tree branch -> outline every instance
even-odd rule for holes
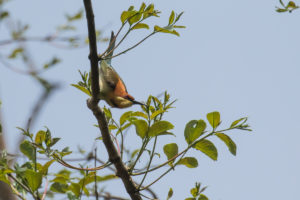
[[[91,111],[92,111],[98,122],[99,127],[102,134],[104,144],[107,150],[109,157],[110,161],[115,165],[117,172],[117,176],[119,176],[122,180],[127,192],[133,200],[142,200],[142,199],[127,169],[121,159],[114,145],[109,133],[107,121],[105,115],[98,105],[99,99],[99,94],[100,90],[99,85],[98,59],[97,50],[95,25],[94,20],[94,16],[92,7],[91,0],[83,0],[86,12],[86,16],[88,25],[88,31],[89,41],[90,53],[89,57],[91,66],[91,78],[92,94],[92,98],[87,101],[87,105]]]

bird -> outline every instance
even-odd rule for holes
[[[112,68],[111,61],[111,57],[113,53],[113,49],[115,45],[115,37],[113,32],[112,31],[109,47],[107,51],[108,52],[107,59],[101,59],[100,61],[99,78],[100,94],[99,98],[106,101],[111,107],[122,108],[126,108],[131,106],[135,104],[144,105],[143,103],[136,101],[135,100],[128,92],[126,88],[125,84],[119,75],[113,67]]]

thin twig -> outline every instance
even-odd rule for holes
[[[100,199],[99,198],[98,190],[97,185],[97,171],[95,171],[95,181],[94,179],[95,183],[95,194],[96,200]],[[97,161],[97,146],[94,151],[95,154],[94,159],[94,167],[96,167]]]

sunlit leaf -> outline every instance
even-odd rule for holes
[[[39,131],[38,131],[35,137],[35,143],[37,144],[41,144],[45,141],[46,137],[46,132],[41,130]]]
[[[218,154],[217,150],[215,146],[211,141],[203,139],[203,140],[200,141],[195,144],[194,148],[201,151],[203,153],[212,159],[212,160],[216,161],[217,160]]]
[[[171,25],[174,21],[175,16],[175,12],[173,11],[172,11],[169,18],[169,22],[168,25]]]
[[[206,124],[205,121],[201,120],[191,120],[191,121],[187,123],[184,131],[184,135],[186,140],[188,144],[191,144],[193,142],[203,134],[206,128]]]
[[[189,168],[194,168],[198,167],[198,162],[196,158],[192,157],[185,157],[183,158],[179,161],[178,162],[179,165],[184,165]]]
[[[171,188],[170,187],[167,198],[166,200],[169,200],[173,195],[173,189]]]
[[[156,122],[150,127],[148,135],[149,137],[153,137],[159,135],[159,134],[174,128],[174,127],[170,122],[166,121],[158,121]]]
[[[199,198],[196,200],[209,200],[208,197],[203,194],[200,194]]]
[[[63,194],[68,190],[68,186],[67,184],[63,184],[58,182],[54,182],[51,186],[50,189],[51,191],[59,193],[63,193]]]
[[[42,182],[42,173],[33,171],[34,170],[27,169],[24,173],[24,178],[26,179],[27,183],[27,185],[32,189],[30,190],[35,191],[41,186]]]
[[[242,121],[246,120],[248,118],[243,117],[245,118],[241,118],[237,120],[236,120],[233,122],[232,123],[230,127],[231,128],[235,127],[237,125]]]
[[[48,169],[55,160],[51,160],[47,162],[43,165],[41,170],[40,171],[43,175],[47,175],[48,171]]]
[[[91,97],[92,96],[88,89],[85,88],[85,87],[74,84],[72,84],[70,85],[80,90],[85,93]]]
[[[167,156],[168,160],[172,158],[178,154],[178,147],[176,143],[172,143],[164,145],[163,149],[166,156]],[[172,164],[175,161],[171,161]]]
[[[228,135],[221,133],[216,133],[215,135],[223,141],[227,146],[230,152],[234,155],[236,155],[236,148],[237,148],[235,143],[234,142]]]
[[[24,52],[24,49],[20,47],[15,49],[14,49],[10,55],[7,57],[11,59],[17,58],[16,57]]]
[[[215,128],[220,124],[220,113],[216,111],[214,112],[208,113],[207,115],[207,119],[212,127]]]
[[[135,24],[132,28],[132,30],[137,29],[145,29],[143,28],[148,29],[149,29],[149,25],[148,25],[144,23],[139,23]]]
[[[135,126],[137,135],[141,137],[142,138],[144,138],[145,137],[148,130],[148,123],[144,120],[135,120],[132,122]]]
[[[35,149],[29,141],[25,140],[20,144],[20,151],[31,160],[33,161],[34,159]]]

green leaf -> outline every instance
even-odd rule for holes
[[[58,182],[56,182],[52,184],[50,188],[51,191],[58,193],[66,193],[68,190],[68,186],[67,184],[63,184]]]
[[[157,110],[151,114],[150,119],[152,120],[157,116],[160,114],[164,113],[166,111],[164,110]]]
[[[296,2],[290,1],[289,0],[287,7],[287,8],[291,8],[294,9],[299,7],[294,3]]]
[[[17,58],[16,57],[24,52],[24,49],[20,47],[15,49],[14,49],[10,55],[7,57],[11,59]]]
[[[206,128],[206,124],[205,121],[201,120],[191,120],[191,121],[187,123],[185,128],[184,135],[186,140],[188,144],[191,144],[193,142],[203,134]]]
[[[6,174],[0,174],[0,181],[7,183],[9,185],[11,185],[10,181],[8,179]]]
[[[78,11],[78,12],[71,16],[70,15],[66,15],[67,19],[69,22],[81,19],[83,15],[83,10],[82,9]]]
[[[133,15],[129,18],[128,19],[129,24],[131,25],[137,22],[141,19],[142,15],[142,13],[138,12],[135,11],[134,15]]]
[[[25,140],[20,144],[20,151],[31,160],[32,160],[33,162],[34,158],[35,149],[29,141]]]
[[[149,29],[149,25],[148,25],[144,23],[139,23],[135,24],[132,28],[132,30],[137,29],[143,29],[144,28]]]
[[[72,84],[70,85],[80,90],[85,93],[91,97],[92,96],[88,89],[85,88],[85,87],[74,84]]]
[[[200,194],[199,198],[197,199],[200,200],[209,200],[208,197],[203,194]]]
[[[148,130],[148,125],[146,121],[144,120],[135,120],[132,122],[135,126],[137,135],[141,137],[142,139],[145,138],[146,134]]]
[[[140,7],[139,12],[143,12],[145,10],[146,6],[147,5],[143,2]]]
[[[174,30],[170,30],[164,27],[165,28],[160,27],[156,25],[155,27],[154,25],[154,31],[159,32],[167,33],[172,34],[179,36],[180,36],[178,32]]]
[[[277,8],[276,11],[280,13],[283,12],[287,12],[289,10],[287,9]]]
[[[123,11],[121,15],[121,22],[124,23],[127,19],[137,13],[135,12],[137,11]]]
[[[81,192],[81,189],[80,184],[76,183],[73,182],[69,187],[70,190],[74,193],[76,197],[79,197]]]
[[[179,20],[184,12],[182,12],[176,17],[175,22],[179,21]]]
[[[174,21],[175,16],[175,12],[173,11],[172,11],[169,18],[169,24],[167,25],[171,25]]]
[[[233,122],[232,123],[230,127],[231,128],[235,127],[237,125],[242,121],[243,121],[247,119],[246,117],[242,118],[241,118],[237,120],[236,120]]]
[[[127,111],[129,112],[126,112],[121,116],[119,122],[120,120],[120,125],[123,125],[126,121],[134,119],[133,118],[133,117],[137,117],[135,116],[146,118],[144,119],[148,119],[147,115],[145,113],[137,111],[135,112],[131,111]]]
[[[55,160],[51,160],[47,162],[43,165],[41,170],[40,171],[43,175],[47,175],[48,173],[48,169],[50,166]]]
[[[149,137],[153,137],[159,135],[159,134],[174,128],[174,127],[170,122],[166,121],[160,121],[156,122],[150,127],[148,135]]]
[[[52,139],[49,145],[47,146],[50,147],[51,147],[57,143],[61,138],[52,138]]]
[[[33,171],[34,170],[27,169],[24,173],[24,178],[26,179],[27,183],[27,185],[32,189],[30,190],[35,191],[41,186],[42,182],[42,173]]]
[[[182,26],[174,25],[173,28],[186,28],[186,26]]]
[[[38,131],[35,137],[35,143],[37,144],[41,144],[45,141],[46,137],[46,132],[41,130],[39,131]]]
[[[52,60],[47,63],[43,66],[44,69],[48,69],[48,68],[53,66],[61,62],[61,60],[59,58],[55,57],[53,58],[52,59]]]
[[[173,189],[171,188],[170,187],[167,198],[166,200],[169,200],[173,195]]]
[[[215,135],[223,141],[227,146],[230,152],[234,155],[236,155],[236,148],[237,148],[235,143],[234,142],[228,135],[221,133],[216,133]]]
[[[215,129],[220,123],[220,113],[216,111],[214,112],[208,113],[207,115],[207,119],[212,127]]]
[[[180,165],[184,165],[189,168],[194,168],[198,167],[198,162],[196,158],[192,157],[186,157],[178,161],[179,166]]]
[[[166,156],[167,156],[168,160],[172,158],[178,154],[178,147],[176,143],[172,143],[164,145],[163,149]],[[173,161],[169,162],[171,163],[175,162]]]
[[[216,161],[218,156],[218,153],[216,148],[214,144],[208,140],[202,139],[204,140],[201,140],[195,144],[194,148],[201,151],[203,153],[212,159],[212,160]]]
[[[184,200],[195,200],[197,199],[192,197],[191,198],[187,198]]]
[[[117,126],[111,124],[108,126],[109,130],[113,130],[118,129]]]
[[[10,15],[9,14],[7,11],[4,11],[0,13],[0,19],[2,20]]]

